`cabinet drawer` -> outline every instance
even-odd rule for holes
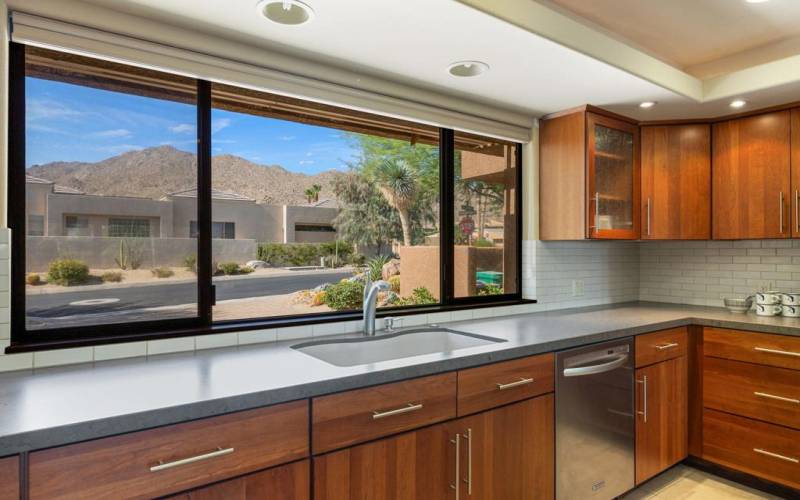
[[[31,499],[80,498],[148,498],[179,491],[302,458],[308,454],[308,401],[304,400],[270,407],[236,413],[35,452],[30,455],[29,486]]]
[[[15,456],[0,459],[0,500],[17,500],[20,498],[19,491],[20,482],[19,473],[19,458]]]
[[[776,482],[800,489],[800,431],[711,410],[706,408],[703,417],[703,427],[704,437],[703,458]]]
[[[704,355],[766,365],[800,370],[800,337],[759,333],[735,330],[714,328],[704,328],[703,343]]]
[[[709,357],[704,360],[703,402],[706,407],[786,426],[800,429],[800,371]]]
[[[545,354],[463,370],[458,372],[458,416],[466,415],[554,391],[554,354]]]
[[[313,450],[315,454],[449,419],[456,416],[456,372],[377,386],[314,398],[312,408]]]
[[[635,364],[637,368],[677,357],[686,355],[687,351],[688,337],[687,327],[671,329],[640,335],[635,338]]]
[[[169,498],[169,500],[257,500],[261,499],[280,500],[308,500],[310,496],[310,461],[306,459],[298,462],[258,472],[180,494]]]

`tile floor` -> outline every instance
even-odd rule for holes
[[[779,500],[779,497],[758,491],[684,465],[678,465],[645,483],[635,490],[623,496],[620,500],[648,500],[652,499],[661,500],[757,500],[765,499],[774,500]]]

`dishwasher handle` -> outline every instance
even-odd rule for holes
[[[605,363],[579,367],[569,368],[563,369],[563,376],[566,377],[580,376],[604,373],[615,369],[625,364],[628,359],[628,353],[624,353],[617,356],[611,361]]]

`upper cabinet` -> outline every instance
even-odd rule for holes
[[[638,239],[640,235],[640,193],[639,128],[635,123],[593,112],[587,108],[542,120],[540,139],[540,239],[547,240],[610,239]]]
[[[792,234],[790,209],[791,201],[791,112],[786,110],[714,123],[712,132],[713,160],[712,190],[713,196],[712,214],[713,239],[751,239],[788,238]]]
[[[800,109],[793,109],[791,112],[791,150],[792,154],[791,163],[791,178],[792,182],[791,207],[791,235],[795,238],[800,238]]]
[[[709,124],[642,126],[641,131],[641,225],[641,238],[651,240],[705,240],[711,238],[711,133]]]

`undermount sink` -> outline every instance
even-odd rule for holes
[[[507,341],[497,338],[436,327],[426,327],[370,337],[314,341],[293,345],[292,348],[315,358],[336,366],[356,366],[429,354],[450,352],[467,348],[489,345]]]

